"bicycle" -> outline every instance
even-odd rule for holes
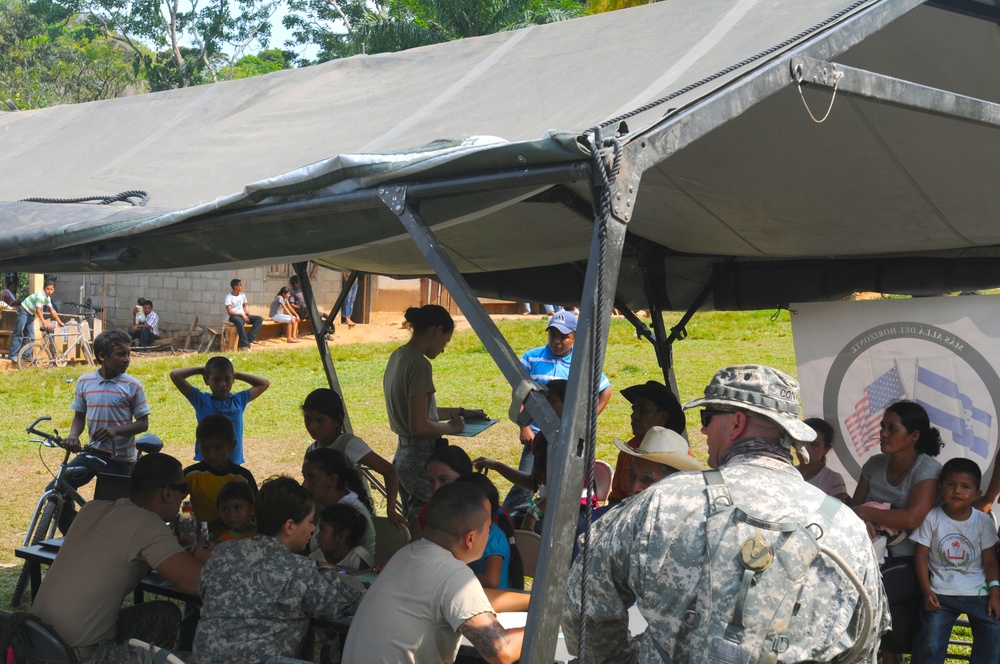
[[[34,546],[45,540],[56,537],[60,517],[69,500],[81,508],[87,501],[67,480],[73,470],[69,466],[69,461],[72,450],[63,448],[63,439],[55,428],[51,434],[37,428],[39,423],[52,420],[49,416],[38,417],[25,431],[40,438],[29,440],[40,445],[39,454],[41,459],[41,447],[65,449],[64,458],[56,473],[52,473],[54,480],[40,497],[24,537],[22,546]],[[145,434],[136,439],[137,455],[154,453],[162,450],[163,442],[154,434]],[[30,573],[26,565],[22,569],[11,598],[11,607],[20,606],[30,580]],[[106,460],[95,454],[87,446],[76,453],[87,455],[106,466]],[[101,474],[97,474],[100,483]]]
[[[90,334],[90,328],[86,321],[69,321],[62,329],[63,337],[67,342],[65,349],[60,352],[55,344],[56,329],[43,329],[43,341],[25,346],[17,352],[17,366],[21,370],[31,367],[38,368],[49,368],[53,366],[63,367],[75,358],[75,350],[78,345],[82,348],[84,357],[90,366],[94,364],[94,352],[89,340]],[[70,333],[70,328],[76,329]]]
[[[95,315],[104,311],[103,307],[92,307],[92,298],[87,298],[84,304],[80,304],[72,302],[66,301],[60,303],[61,307],[71,306],[76,308],[78,312],[77,316],[81,316],[85,320],[93,331],[94,327]]]

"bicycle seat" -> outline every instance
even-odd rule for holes
[[[161,451],[163,447],[163,441],[156,435],[147,433],[137,438],[135,444],[138,452],[145,454],[157,453]]]

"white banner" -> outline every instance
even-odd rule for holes
[[[954,456],[974,460],[984,472],[983,489],[991,476],[998,448],[998,416],[1000,412],[1000,297],[980,295],[972,296],[793,304],[792,328],[805,417],[824,417],[835,430],[834,450],[828,457],[828,466],[842,472],[852,493],[864,461],[879,452],[879,422],[886,406],[901,399],[914,400],[924,406],[946,445],[937,459],[943,463]]]

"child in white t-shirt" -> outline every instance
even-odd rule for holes
[[[939,482],[942,504],[932,509],[924,521],[910,536],[916,545],[915,566],[924,601],[912,658],[913,664],[944,663],[953,626],[960,614],[967,614],[973,633],[971,663],[995,663],[1000,647],[1000,576],[996,547],[998,540],[996,525],[989,516],[970,506],[980,495],[981,469],[970,459],[956,458],[948,461],[943,467]]]
[[[319,515],[319,530],[316,538],[319,549],[310,555],[310,559],[356,570],[366,570],[372,566],[373,558],[362,544],[362,539],[367,527],[367,521],[357,509],[347,504],[339,503],[325,507]]]

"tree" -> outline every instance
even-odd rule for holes
[[[271,31],[270,20],[279,7],[281,0],[238,0],[234,4],[228,0],[83,0],[91,13],[105,25],[108,31],[121,36],[137,53],[137,66],[144,71],[154,90],[191,86],[203,82],[219,80],[219,70],[228,65],[227,73],[233,74],[233,65],[252,45],[267,46]],[[143,48],[147,44],[152,46],[153,53]]]
[[[245,56],[232,65],[233,72],[226,70],[220,72],[230,79],[238,79],[251,77],[291,68],[296,58],[295,52],[278,49],[270,49],[262,51],[255,55]]]
[[[89,21],[87,16],[76,13],[73,7],[42,0],[33,2],[9,2],[0,13],[0,101],[10,100],[17,108],[25,109],[111,98],[145,91],[145,84],[134,74],[131,63],[133,54],[125,44],[105,35],[102,27]]]
[[[450,40],[476,36],[582,16],[582,6],[574,0],[389,0],[366,3],[361,0],[289,0],[290,13],[284,21],[300,43],[315,43],[321,46],[320,60],[362,53],[391,52]]]

